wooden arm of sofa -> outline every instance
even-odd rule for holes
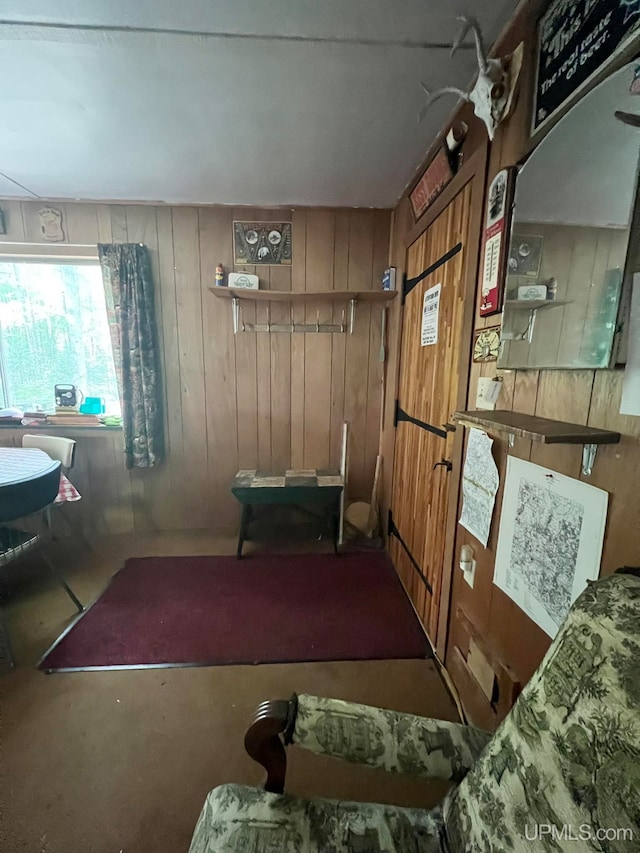
[[[275,793],[283,793],[286,773],[286,755],[284,747],[292,742],[297,710],[297,697],[295,693],[289,700],[272,700],[261,703],[258,707],[253,720],[246,733],[244,743],[248,755],[266,769],[268,775],[263,790]]]

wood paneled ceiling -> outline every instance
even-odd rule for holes
[[[452,97],[437,102],[421,125],[416,118],[424,97],[419,84],[468,86],[476,69],[475,51],[466,48],[451,58],[448,49],[458,29],[455,11],[467,11],[480,18],[489,45],[503,28],[517,4],[515,0],[461,0],[456,6],[447,0],[185,0],[96,0],[90,4],[79,0],[0,1],[0,174],[0,196],[146,200],[180,203],[214,203],[267,205],[390,206],[397,200],[456,101]]]

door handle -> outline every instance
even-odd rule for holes
[[[451,461],[443,458],[440,462],[435,463],[432,470],[435,470],[437,467],[442,466],[446,468],[447,472],[451,471],[453,466]]]

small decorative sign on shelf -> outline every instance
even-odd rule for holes
[[[242,288],[254,290],[259,290],[259,279],[257,275],[245,273],[228,273],[228,286],[234,288]]]
[[[385,291],[395,291],[396,287],[396,267],[391,267],[386,269],[383,275],[382,280],[382,289]]]

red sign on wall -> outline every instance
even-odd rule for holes
[[[454,176],[447,152],[444,145],[426,168],[422,176],[410,194],[409,197],[414,217],[417,220],[425,212]]]
[[[483,268],[481,288],[481,300],[479,310],[480,316],[487,316],[501,312],[508,250],[509,228],[513,197],[514,168],[501,170],[495,177],[489,187],[483,254]]]

